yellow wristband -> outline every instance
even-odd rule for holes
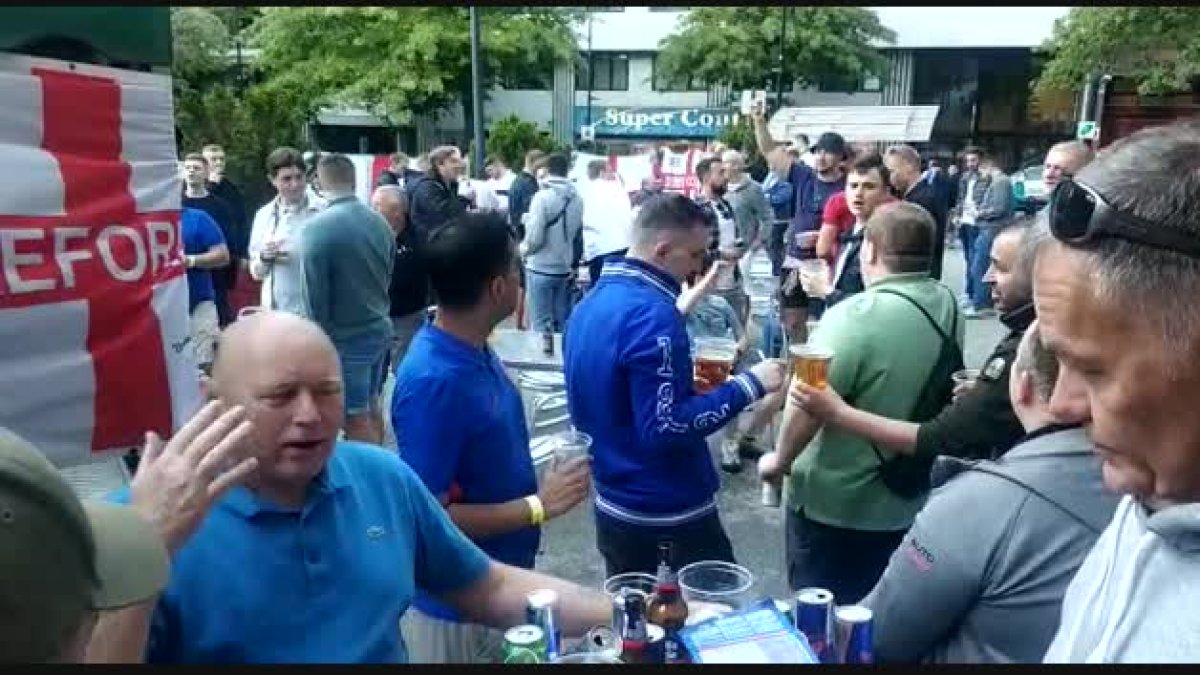
[[[540,498],[536,495],[531,495],[524,498],[530,510],[530,524],[534,526],[541,525],[545,520],[546,515],[544,507]]]

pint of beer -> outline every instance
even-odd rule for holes
[[[737,353],[737,344],[735,340],[724,338],[696,338],[694,356],[694,379],[696,390],[700,393],[707,393],[724,383],[729,377],[733,368]]]
[[[832,351],[820,348],[813,345],[805,344],[790,346],[789,351],[792,370],[798,378],[814,388],[825,389],[828,385],[829,366],[834,355]]]

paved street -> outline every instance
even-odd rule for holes
[[[787,590],[783,551],[783,510],[761,506],[759,485],[747,463],[747,469],[733,477],[721,472],[723,486],[719,495],[721,514],[739,560],[755,574],[758,591],[776,597],[786,596]],[[600,587],[604,577],[602,561],[595,547],[591,509],[586,504],[548,524],[544,531],[542,551],[538,561],[538,569],[593,587]],[[970,368],[980,366],[1005,330],[996,319],[967,321],[965,361]],[[944,267],[945,280],[957,294],[963,287],[963,257],[960,249],[948,249]],[[390,398],[391,385],[389,381],[384,394]]]

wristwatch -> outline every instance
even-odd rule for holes
[[[191,255],[185,255],[184,261],[185,263],[185,268],[191,268],[195,266],[195,256]]]

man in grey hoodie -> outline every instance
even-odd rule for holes
[[[1059,183],[1047,214],[1056,239],[1040,249],[1035,267],[1035,302],[1043,340],[1062,368],[1050,405],[1057,417],[1082,422],[1099,455],[1106,486],[1124,496],[1112,520],[1065,593],[1059,630],[1045,657],[1045,662],[1128,663],[1200,662],[1200,514],[1200,421],[1195,400],[1200,387],[1200,173],[1200,123],[1184,122],[1144,129],[1108,147],[1073,179]]]
[[[880,662],[987,663],[1032,663],[1040,661],[1057,625],[1061,600],[1071,579],[1114,511],[1118,498],[1104,489],[1099,469],[1084,431],[1077,425],[1063,425],[1049,412],[1049,399],[1058,373],[1057,363],[1040,343],[1035,322],[1024,335],[1008,381],[1013,409],[1028,435],[999,461],[972,463],[948,457],[940,458],[934,472],[935,489],[865,603],[875,614],[875,647]]]
[[[565,154],[553,153],[546,160],[547,177],[542,188],[533,197],[525,222],[525,237],[519,249],[526,266],[526,300],[531,329],[536,330],[562,332],[571,309],[571,289],[575,267],[581,262],[582,246],[583,201],[573,184],[568,181],[569,161]]]

